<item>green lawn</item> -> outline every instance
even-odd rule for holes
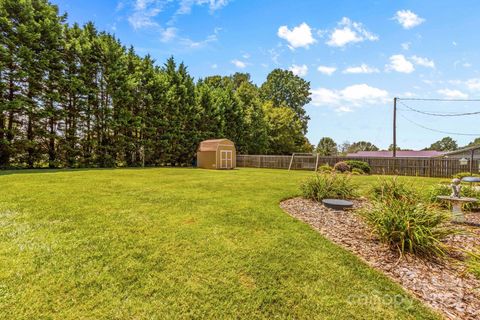
[[[0,171],[0,319],[100,319],[231,318],[350,319],[437,319],[436,315],[416,301],[411,301],[399,287],[361,262],[356,257],[328,241],[307,225],[290,217],[279,208],[278,203],[283,198],[297,195],[300,181],[313,173],[300,171],[242,169],[231,171],[179,169],[131,169],[63,171]],[[363,190],[378,177],[354,177]],[[419,185],[428,185],[437,180],[409,178]]]

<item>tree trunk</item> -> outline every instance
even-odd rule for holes
[[[0,112],[0,168],[8,165],[8,152],[6,143],[5,138],[5,116],[3,112]]]
[[[27,135],[28,145],[27,150],[28,156],[27,163],[29,168],[33,168],[34,166],[34,144],[33,121],[31,112],[29,112],[28,116]]]
[[[56,158],[55,143],[55,122],[54,115],[52,115],[49,119],[49,140],[48,147],[49,163],[49,167],[54,169],[55,165]],[[52,111],[53,113],[54,111],[53,101],[50,102],[50,107]]]

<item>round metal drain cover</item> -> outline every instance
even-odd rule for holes
[[[345,200],[339,199],[323,199],[322,201],[323,205],[329,208],[337,210],[342,210],[346,209],[354,207],[353,206],[353,202]]]

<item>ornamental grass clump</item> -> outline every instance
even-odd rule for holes
[[[446,237],[457,232],[454,228],[450,227],[448,223],[451,219],[450,215],[435,204],[425,203],[413,188],[395,178],[381,179],[372,189],[373,201],[371,207],[364,209],[360,212],[369,226],[382,242],[387,244],[402,255],[409,253],[427,257],[444,256],[449,249],[444,242]]]
[[[325,164],[318,167],[318,172],[323,173],[332,173],[334,169],[329,164]]]
[[[392,178],[383,178],[378,181],[371,189],[370,193],[374,200],[379,201],[387,201],[390,199],[395,199],[410,202],[414,202],[418,201],[420,197],[415,190],[405,183],[397,179],[397,176]]]
[[[375,201],[371,207],[362,211],[362,214],[367,222],[381,241],[387,244],[393,249],[398,251],[400,255],[410,253],[427,257],[444,256],[449,249],[443,241],[448,235],[455,233],[455,230],[449,227],[447,223],[450,219],[450,216],[435,206],[427,204],[421,203],[416,204],[402,199],[391,198],[386,201]]]
[[[477,248],[473,251],[468,252],[468,257],[469,255],[467,262],[469,270],[472,273],[479,279],[480,279],[480,248]]]
[[[317,174],[314,176],[307,179],[301,186],[301,190],[303,197],[317,201],[320,201],[326,198],[351,199],[356,197],[356,185],[352,183],[351,178],[346,175],[334,174]]]

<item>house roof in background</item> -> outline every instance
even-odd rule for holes
[[[444,152],[432,150],[410,151],[405,151],[401,150],[396,152],[397,157],[419,157],[426,158],[442,156],[446,153]],[[373,157],[371,158],[378,157],[393,157],[393,151],[360,151],[355,153],[348,153],[346,157]]]
[[[475,151],[480,150],[480,145],[475,145],[468,147],[459,149],[457,150],[444,153],[443,156],[447,156],[454,155],[462,154],[468,152]]]

